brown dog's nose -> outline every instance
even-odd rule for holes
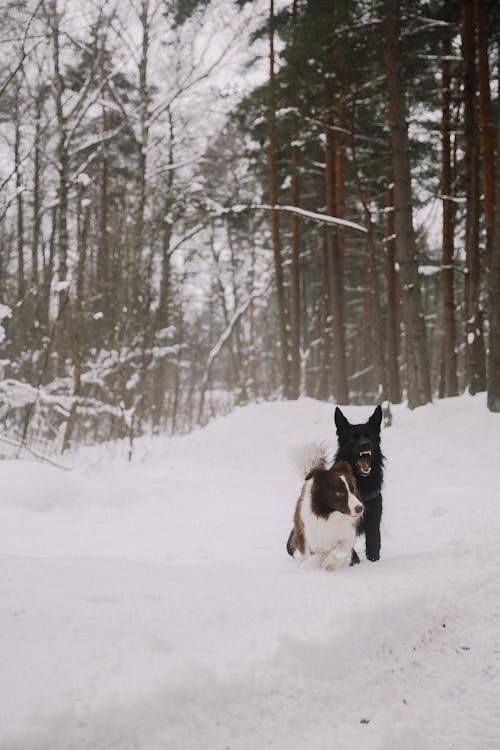
[[[357,505],[356,507],[355,505],[354,512],[358,515],[362,513],[364,508],[363,507],[362,505]]]

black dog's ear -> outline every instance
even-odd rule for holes
[[[339,407],[336,407],[335,412],[335,423],[337,430],[337,435],[351,425],[342,412]]]
[[[382,410],[380,405],[378,405],[369,419],[369,424],[375,428],[379,433],[382,419]]]

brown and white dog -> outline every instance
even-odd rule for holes
[[[338,461],[331,468],[327,468],[326,458],[320,453],[307,473],[295,511],[293,528],[287,546],[289,552],[295,557],[298,552],[304,558],[318,554],[320,565],[326,570],[331,570],[348,567],[351,563],[351,558],[356,539],[356,531],[364,509],[350,464],[346,461]]]

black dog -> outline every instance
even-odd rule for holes
[[[337,406],[335,413],[335,421],[339,445],[334,461],[346,460],[350,463],[353,469],[358,489],[365,507],[364,515],[358,527],[358,534],[365,533],[365,546],[367,560],[374,561],[379,559],[381,546],[380,525],[382,513],[382,496],[381,491],[383,480],[383,470],[384,458],[380,446],[380,431],[382,416],[380,404],[366,423],[358,424],[351,424]],[[353,549],[352,564],[359,564],[359,557]]]
[[[382,410],[379,404],[366,423],[352,425],[337,406],[335,413],[335,421],[338,439],[338,449],[333,462],[345,460],[352,466],[358,490],[361,496],[365,510],[357,530],[358,535],[364,533],[367,560],[374,561],[379,560],[381,547],[380,526],[382,511],[382,493],[384,457],[380,447],[380,431],[382,416]],[[293,557],[295,550],[292,540],[293,530],[287,542],[287,551]],[[353,565],[359,563],[359,557],[353,549],[351,563]]]

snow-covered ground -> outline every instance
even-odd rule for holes
[[[393,426],[382,434],[387,461],[382,561],[330,573],[292,560],[286,555],[285,544],[301,482],[289,458],[291,448],[308,440],[327,437],[334,443],[333,406],[308,400],[247,406],[188,436],[138,442],[135,464],[93,448],[75,457],[83,468],[68,473],[36,462],[0,462],[0,749],[5,750],[227,750],[304,750],[353,750],[497,750],[500,745],[500,487],[499,475],[500,416],[488,413],[483,396],[445,400],[412,412],[395,406]],[[372,407],[344,409],[351,420],[368,418]]]

